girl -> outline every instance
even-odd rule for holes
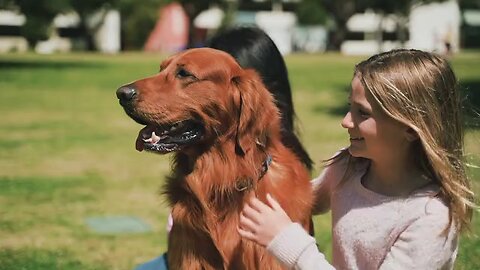
[[[243,237],[264,246],[290,269],[452,269],[457,251],[458,233],[464,230],[471,220],[473,205],[473,194],[469,187],[463,161],[463,135],[460,103],[455,75],[446,60],[432,54],[416,50],[401,49],[375,55],[356,66],[349,96],[350,109],[341,123],[350,135],[350,147],[342,150],[329,160],[323,173],[313,181],[317,198],[314,213],[332,210],[333,250],[333,265],[329,264],[316,248],[315,239],[310,236],[297,224],[293,223],[274,199],[267,196],[269,206],[254,198],[245,206],[240,219],[239,233]]]

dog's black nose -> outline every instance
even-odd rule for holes
[[[133,86],[134,85],[127,85],[120,87],[116,92],[117,98],[122,102],[128,102],[133,100],[133,98],[138,94]]]

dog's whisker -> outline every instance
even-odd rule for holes
[[[220,132],[215,128],[213,128],[214,132],[218,138],[220,136]]]

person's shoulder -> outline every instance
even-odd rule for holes
[[[328,159],[324,161],[324,167],[322,172],[319,177],[322,178],[322,176],[326,176],[337,175],[343,173],[346,169],[348,165],[349,161],[349,157],[350,158],[346,149],[341,149]]]
[[[429,216],[435,217],[435,219],[441,223],[448,223],[449,221],[449,214],[450,210],[446,203],[442,199],[437,196],[429,198],[427,201],[425,205],[425,210],[424,215]]]
[[[324,165],[325,169],[335,170],[342,169],[346,168],[351,161],[351,157],[348,151],[348,148],[343,148],[338,151],[335,154],[325,161]]]
[[[354,177],[359,174],[363,174],[368,167],[369,163],[367,159],[360,158],[356,158],[350,155],[347,148],[344,148],[335,153],[332,158],[328,159],[321,174],[313,181],[321,180],[320,182],[328,179],[329,184],[332,189],[336,187],[337,185]]]
[[[354,157],[349,154],[348,149],[342,149],[333,156],[326,165],[326,168],[330,168],[333,171],[344,173],[355,174],[359,174],[357,173],[363,174],[369,166],[370,162],[368,159],[362,158]]]
[[[423,210],[424,214],[428,215],[429,214],[444,213],[448,213],[448,207],[445,201],[441,198],[440,193],[440,185],[432,183],[412,193],[410,197],[411,201],[418,206],[423,205],[423,207],[419,210]]]
[[[417,193],[410,198],[410,209],[412,209],[412,213],[417,212],[417,219],[427,219],[434,222],[440,226],[444,226],[450,222],[449,214],[450,210],[445,200],[440,197],[438,191],[439,188],[434,185],[428,189],[422,192]]]

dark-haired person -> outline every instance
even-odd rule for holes
[[[252,27],[242,27],[231,29],[216,35],[207,43],[208,47],[218,49],[226,52],[232,55],[243,68],[250,68],[255,70],[260,76],[267,89],[271,92],[279,109],[281,115],[282,139],[283,144],[291,149],[305,165],[310,171],[312,168],[312,161],[296,134],[294,121],[296,117],[292,100],[291,89],[286,66],[283,57],[275,44],[272,40],[265,32],[258,28]]]

